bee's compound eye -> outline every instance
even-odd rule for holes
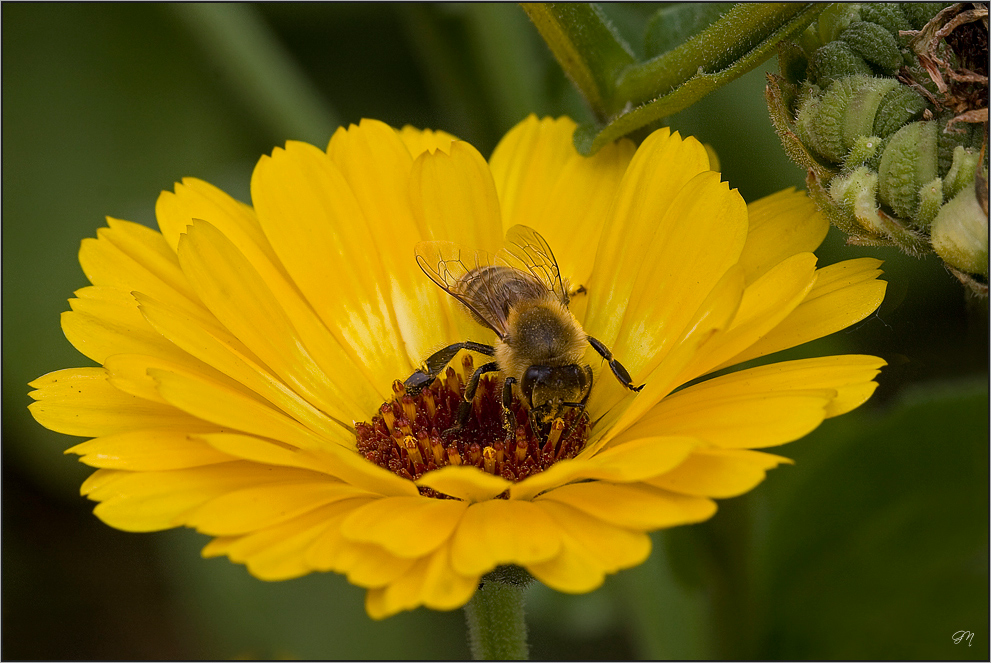
[[[536,406],[541,403],[534,402],[533,398],[535,390],[540,391],[540,387],[546,385],[550,382],[552,370],[551,367],[539,365],[533,365],[528,367],[523,376],[520,386],[522,393],[531,406]]]

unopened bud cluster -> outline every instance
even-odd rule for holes
[[[789,156],[808,171],[809,193],[834,224],[849,234],[851,244],[895,245],[916,256],[934,250],[964,283],[977,293],[986,294],[988,270],[987,177],[988,75],[987,4],[897,3],[832,4],[795,44],[785,44],[778,53],[782,76],[770,76],[767,94],[772,118]]]

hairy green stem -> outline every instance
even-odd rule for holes
[[[701,33],[668,52],[624,70],[616,86],[616,97],[636,105],[647,102],[667,93],[700,73],[714,73],[729,67],[749,53],[765,39],[810,6],[799,3],[757,3],[737,5]],[[762,60],[749,63],[756,66]]]
[[[525,584],[490,579],[488,575],[483,584],[465,607],[471,652],[475,660],[526,660],[528,656],[527,631],[524,615],[524,602]]]

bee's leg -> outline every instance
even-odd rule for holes
[[[583,416],[592,389],[589,388],[579,403],[565,403],[562,405],[574,408],[578,411],[567,431],[562,438],[566,438],[572,434]],[[591,384],[591,368],[585,367],[588,374],[589,384]]]
[[[590,344],[603,358],[607,360],[612,371],[616,377],[624,386],[633,391],[639,392],[645,385],[634,386],[631,377],[628,372],[619,361],[614,358],[611,352],[603,343],[588,335],[588,340]]]
[[[532,434],[536,438],[539,440],[543,440],[543,427],[538,420],[538,416],[535,408],[530,408],[528,411],[528,417]]]
[[[416,370],[404,383],[407,393],[414,397],[421,391],[432,383],[435,378],[441,373],[459,351],[465,349],[489,356],[493,356],[495,351],[492,346],[469,341],[450,345],[436,352],[426,359],[424,370]]]
[[[488,373],[499,371],[498,363],[494,362],[490,362],[483,365],[476,370],[472,376],[466,387],[463,398],[459,407],[456,424],[444,433],[447,433],[459,430],[466,424],[470,415],[472,404],[478,385],[481,375]]]
[[[513,385],[517,382],[515,378],[511,377],[507,377],[504,382],[502,399],[503,413],[503,422],[507,442],[515,437],[516,419],[511,407],[512,403],[512,395]]]

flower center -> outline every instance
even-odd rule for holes
[[[560,459],[575,457],[584,446],[588,435],[588,416],[573,409],[554,421],[545,435],[535,434],[531,428],[527,408],[514,393],[510,409],[516,428],[508,432],[504,423],[502,399],[503,379],[493,373],[480,379],[467,422],[461,428],[455,426],[466,383],[475,369],[471,355],[464,354],[460,373],[450,367],[416,396],[411,396],[399,380],[393,382],[394,399],[383,404],[370,423],[360,422],[355,424],[358,450],[366,459],[409,480],[416,480],[429,471],[450,465],[473,465],[484,471],[515,482],[542,471]],[[421,487],[420,492],[426,496],[443,497],[431,489]]]

